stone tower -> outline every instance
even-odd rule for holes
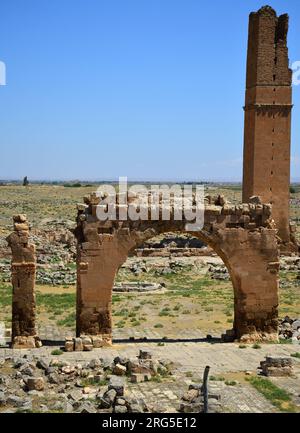
[[[243,202],[248,202],[250,197],[254,195],[261,196],[263,203],[272,203],[272,213],[278,229],[278,234],[284,243],[288,244],[290,240],[289,217],[290,157],[292,93],[292,72],[289,68],[287,41],[288,23],[289,17],[285,14],[277,17],[276,12],[268,5],[249,15],[249,26],[246,89],[245,104],[244,156],[243,175]]]

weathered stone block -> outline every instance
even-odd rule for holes
[[[41,377],[29,377],[26,382],[26,384],[28,388],[28,390],[35,390],[40,391],[44,390],[45,386],[44,379]]]

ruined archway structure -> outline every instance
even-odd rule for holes
[[[234,289],[234,327],[230,335],[244,341],[277,340],[279,247],[283,250],[299,251],[289,219],[291,100],[291,71],[288,66],[288,50],[287,45],[288,15],[278,17],[272,7],[266,6],[249,16],[249,29],[245,110],[244,162],[243,187],[243,204],[236,206],[207,198],[205,208],[203,229],[193,233],[213,248],[223,260],[229,271]],[[172,231],[185,231],[186,221],[164,220],[150,221],[121,221],[117,218],[112,221],[100,222],[96,216],[99,199],[95,194],[85,198],[85,203],[78,206],[76,235],[78,240],[77,269],[77,335],[93,336],[98,345],[110,344],[112,340],[111,308],[113,283],[116,273],[131,251],[148,239],[160,233]],[[35,329],[35,304],[34,291],[35,263],[34,248],[28,241],[27,221],[24,216],[15,216],[15,231],[8,239],[12,249],[13,317],[13,343],[18,347],[24,347],[39,343]],[[161,203],[160,212],[165,204]]]
[[[205,209],[205,223],[202,230],[194,234],[210,245],[223,260],[230,273],[234,290],[234,337],[244,340],[277,340],[279,245],[284,250],[298,250],[289,222],[290,148],[291,115],[292,105],[291,71],[289,67],[287,42],[288,18],[286,14],[278,17],[272,7],[266,6],[249,16],[249,26],[245,107],[244,161],[243,172],[243,203],[239,206],[224,206],[207,205]],[[119,267],[126,259],[129,252],[154,235],[167,231],[184,231],[185,221],[166,221],[131,222],[111,221],[104,224],[96,219],[97,196],[86,198],[86,208],[80,206],[77,226],[78,250],[77,334],[101,334],[104,340],[111,342],[111,295],[114,278]],[[259,196],[265,204],[251,202],[252,196]],[[271,207],[275,224],[271,218]]]
[[[234,328],[231,335],[235,338],[247,341],[266,340],[277,340],[278,277],[279,261],[278,241],[271,216],[271,205],[256,203],[243,204],[236,206],[225,203],[221,205],[208,196],[205,205],[203,229],[192,234],[208,244],[222,258],[230,273],[234,290]],[[78,240],[77,285],[77,335],[96,335],[101,337],[104,343],[110,344],[112,340],[112,324],[111,313],[112,291],[115,276],[119,268],[126,260],[130,252],[148,239],[164,232],[185,232],[185,220],[175,222],[172,210],[170,220],[144,221],[116,220],[99,221],[96,215],[100,198],[95,195],[85,197],[85,204],[78,205],[78,222],[76,234]],[[160,217],[165,203],[160,202]],[[126,206],[135,206],[135,202],[131,202]],[[120,206],[116,205],[116,216]]]

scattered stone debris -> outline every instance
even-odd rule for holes
[[[174,365],[168,360],[153,360],[150,351],[141,350],[138,356],[132,359],[121,356],[117,356],[114,360],[96,357],[85,362],[72,364],[64,360],[53,357],[46,357],[40,358],[34,355],[28,354],[21,357],[7,357],[0,365],[0,412],[30,411],[47,412],[72,412],[83,413],[106,412],[122,413],[133,412],[149,412],[152,408],[141,398],[132,397],[126,388],[127,382],[141,382],[131,378],[141,377],[142,381],[149,380],[155,376],[164,377],[171,374]]]
[[[280,357],[266,356],[265,360],[260,362],[260,367],[258,367],[262,370],[262,374],[266,376],[289,376],[293,375],[293,363],[291,358],[285,357]]]
[[[214,263],[210,263],[210,268],[209,266],[208,272],[211,278],[217,280],[229,280],[230,278],[227,268],[226,269],[225,265],[218,265]]]
[[[174,367],[172,362],[168,360],[162,360],[158,361],[152,359],[151,353],[147,351],[140,350],[138,357],[132,359],[117,357],[114,360],[114,364],[112,368],[113,373],[120,376],[126,375],[132,383],[138,383],[151,380],[152,377],[158,375],[165,376],[172,375],[172,371]]]
[[[282,339],[291,339],[293,343],[299,343],[300,345],[300,318],[295,319],[291,319],[289,316],[285,316],[283,320],[280,321],[279,326],[279,338]]]
[[[283,271],[295,271],[299,272],[300,270],[300,258],[297,256],[292,256],[290,257],[285,257],[281,259],[280,264],[280,270]]]
[[[146,292],[159,291],[163,289],[164,287],[164,283],[160,284],[161,283],[140,282],[126,282],[122,283],[116,283],[113,287],[113,292],[139,292],[143,293]]]

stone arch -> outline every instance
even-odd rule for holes
[[[171,232],[174,233],[183,233],[190,234],[195,237],[202,241],[212,249],[222,260],[229,273],[233,291],[234,299],[234,321],[236,316],[235,311],[236,307],[239,307],[237,302],[240,296],[239,287],[240,287],[238,277],[234,271],[228,258],[226,253],[218,241],[218,237],[203,230],[198,231],[194,232],[186,232],[183,227],[179,230],[175,231],[172,224],[163,226],[159,225],[156,226],[155,221],[151,228],[155,233],[151,234],[149,230],[144,232],[145,236],[136,243],[134,247],[129,250],[125,259],[120,265],[116,272],[115,276],[119,269],[129,256],[133,252],[146,241],[160,234]],[[233,323],[233,329],[235,326]]]
[[[229,271],[234,290],[234,337],[243,341],[277,340],[278,277],[279,261],[276,231],[272,226],[270,205],[254,204],[244,204],[237,206],[224,204],[205,207],[204,226],[202,230],[193,234],[206,242],[223,260]],[[116,273],[131,251],[148,239],[164,232],[185,232],[185,221],[128,221],[99,221],[96,216],[97,205],[99,201],[94,195],[87,200],[86,205],[79,208],[78,223],[76,234],[78,241],[77,268],[77,335],[100,335],[104,341],[110,344],[112,339],[112,326],[111,309],[112,289]]]

